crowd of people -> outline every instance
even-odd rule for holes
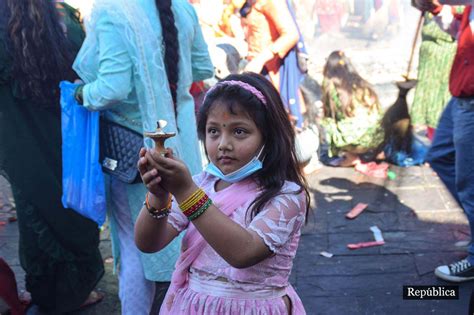
[[[306,63],[306,51],[293,2],[285,0],[243,0],[221,1],[216,21],[204,22],[198,11],[204,2],[183,0],[98,0],[78,11],[66,2],[46,0],[0,0],[0,174],[10,182],[17,210],[20,237],[19,254],[30,299],[20,304],[14,276],[6,263],[0,258],[0,296],[10,304],[12,314],[24,314],[26,307],[36,307],[40,313],[61,315],[102,301],[103,294],[94,290],[105,271],[99,247],[100,228],[97,223],[64,206],[61,200],[63,178],[60,93],[60,81],[75,82],[75,106],[102,113],[100,118],[141,134],[155,130],[158,119],[167,120],[166,129],[177,134],[166,142],[166,152],[158,152],[146,139],[137,155],[138,181],[126,182],[110,174],[104,176],[114,264],[118,274],[122,314],[234,314],[238,313],[305,314],[304,306],[289,280],[302,229],[310,210],[310,197],[305,175],[317,170],[314,159],[335,167],[349,167],[385,160],[395,163],[393,150],[409,156],[417,149],[412,145],[400,147],[388,124],[400,111],[383,110],[374,87],[359,74],[344,50],[333,51],[326,59],[320,89],[317,83],[310,91],[322,105],[320,114],[301,83],[310,77]],[[411,4],[425,14],[416,92],[413,104],[400,120],[408,131],[424,128],[431,143],[426,159],[467,214],[472,236],[474,229],[474,183],[470,178],[473,172],[474,108],[472,80],[474,59],[471,23],[474,18],[471,0],[455,0],[452,7],[449,0],[413,0]],[[398,1],[314,1],[314,7],[322,32],[338,32],[347,14],[358,14],[368,23],[373,13],[382,10],[390,22],[399,19]],[[474,244],[470,245],[467,258],[435,270],[437,277],[454,282],[474,280]],[[324,147],[309,143],[312,161],[302,161],[296,145],[310,125],[317,125]],[[225,56],[221,66],[215,57],[220,48]],[[336,25],[328,17],[337,15]]]

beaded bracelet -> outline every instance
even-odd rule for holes
[[[169,194],[167,204],[165,207],[159,210],[149,205],[149,193],[147,193],[146,196],[145,200],[143,204],[146,208],[147,209],[149,214],[155,219],[161,219],[168,216],[169,215],[172,203],[172,198],[171,194]]]

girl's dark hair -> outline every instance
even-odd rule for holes
[[[29,99],[33,99],[39,104],[57,104],[59,93],[58,83],[62,80],[72,80],[76,77],[71,67],[74,59],[73,49],[65,34],[65,26],[60,21],[60,17],[57,9],[51,0],[7,0],[6,13],[8,41],[7,48],[13,61],[12,76],[20,91],[21,95]]]
[[[306,181],[298,165],[295,149],[295,134],[279,94],[271,82],[261,75],[253,73],[245,73],[243,74],[231,74],[222,81],[236,80],[247,83],[254,87],[262,93],[267,101],[267,105],[263,104],[255,95],[239,86],[233,85],[221,85],[215,88],[211,93],[207,94],[198,114],[198,134],[200,139],[205,142],[206,134],[206,125],[209,113],[213,106],[217,102],[228,107],[230,113],[235,113],[237,108],[242,108],[253,120],[262,134],[265,146],[263,154],[265,158],[263,162],[263,168],[253,175],[259,186],[263,188],[263,192],[250,205],[251,210],[250,218],[255,217],[271,199],[279,194],[286,180],[297,183],[301,188],[297,193],[305,192],[307,204],[306,218],[309,211],[310,199]]]
[[[164,62],[170,89],[175,111],[175,115],[177,115],[177,86],[179,78],[179,71],[178,67],[179,59],[179,48],[178,31],[175,25],[175,19],[171,8],[172,2],[171,0],[156,0],[155,2],[157,7],[162,30],[162,35],[164,40],[165,50],[165,57]]]
[[[332,83],[338,92],[338,96],[342,106],[342,110],[347,117],[353,117],[354,114],[353,91],[359,91],[365,95],[365,90],[368,91],[370,98],[375,101],[371,103],[361,100],[366,107],[381,109],[377,95],[370,84],[360,76],[352,64],[349,58],[341,51],[333,51],[329,56],[323,70],[323,72],[325,83],[323,86],[323,99],[329,100],[329,106],[334,116],[336,111],[334,102],[331,94],[330,83]]]

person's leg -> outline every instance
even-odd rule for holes
[[[453,126],[453,140],[455,151],[455,188],[459,203],[464,210],[467,216],[471,232],[471,238],[474,233],[474,181],[472,180],[474,173],[474,166],[473,162],[474,156],[474,99],[470,101],[466,100],[457,100],[452,105],[452,118],[455,123]],[[459,282],[474,280],[474,245],[470,244],[468,251],[468,257],[464,259],[446,266],[441,266],[435,269],[435,274],[440,278],[448,281]]]
[[[454,126],[454,141],[456,153],[456,187],[458,196],[461,206],[466,214],[469,222],[471,233],[471,238],[474,233],[474,148],[474,98],[470,101],[465,101],[459,102],[457,107],[453,113],[453,118],[456,123]],[[469,249],[468,261],[474,266],[474,244],[471,242]]]
[[[134,228],[128,201],[127,194],[126,184],[111,178],[111,199],[118,211],[114,212],[114,217],[117,224],[120,252],[119,283],[119,295],[121,302],[122,314],[126,315],[143,314],[149,314],[152,308],[155,292],[155,283],[146,279],[144,273],[139,251],[134,242]]]
[[[456,102],[456,98],[452,98],[447,105],[441,117],[433,139],[432,145],[427,155],[426,160],[430,165],[432,169],[436,172],[442,181],[446,186],[454,198],[459,202],[459,198],[457,193],[455,179],[455,166],[456,156],[453,136],[454,126],[452,112]]]

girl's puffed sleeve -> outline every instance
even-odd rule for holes
[[[191,50],[191,60],[192,68],[193,82],[201,81],[209,78],[214,75],[214,69],[209,53],[207,44],[204,39],[197,15],[194,9],[192,9],[193,20],[194,28],[194,37]]]
[[[182,212],[179,207],[178,203],[177,203],[175,198],[173,198],[172,206],[171,207],[171,211],[168,217],[168,223],[179,232],[181,232],[187,228],[189,223],[189,221],[185,215]]]
[[[300,232],[305,220],[306,208],[306,201],[304,192],[298,193],[294,193],[300,188],[295,184],[296,188],[286,192],[272,199],[267,205],[252,221],[249,226],[249,229],[255,231],[263,240],[272,252],[277,253],[292,237],[296,233]]]
[[[99,66],[98,75],[96,80],[85,85],[83,90],[84,96],[84,106],[91,110],[100,110],[105,109],[118,102],[126,99],[132,90],[132,62],[124,42],[124,38],[120,31],[104,12],[97,24],[97,31],[99,50]]]

